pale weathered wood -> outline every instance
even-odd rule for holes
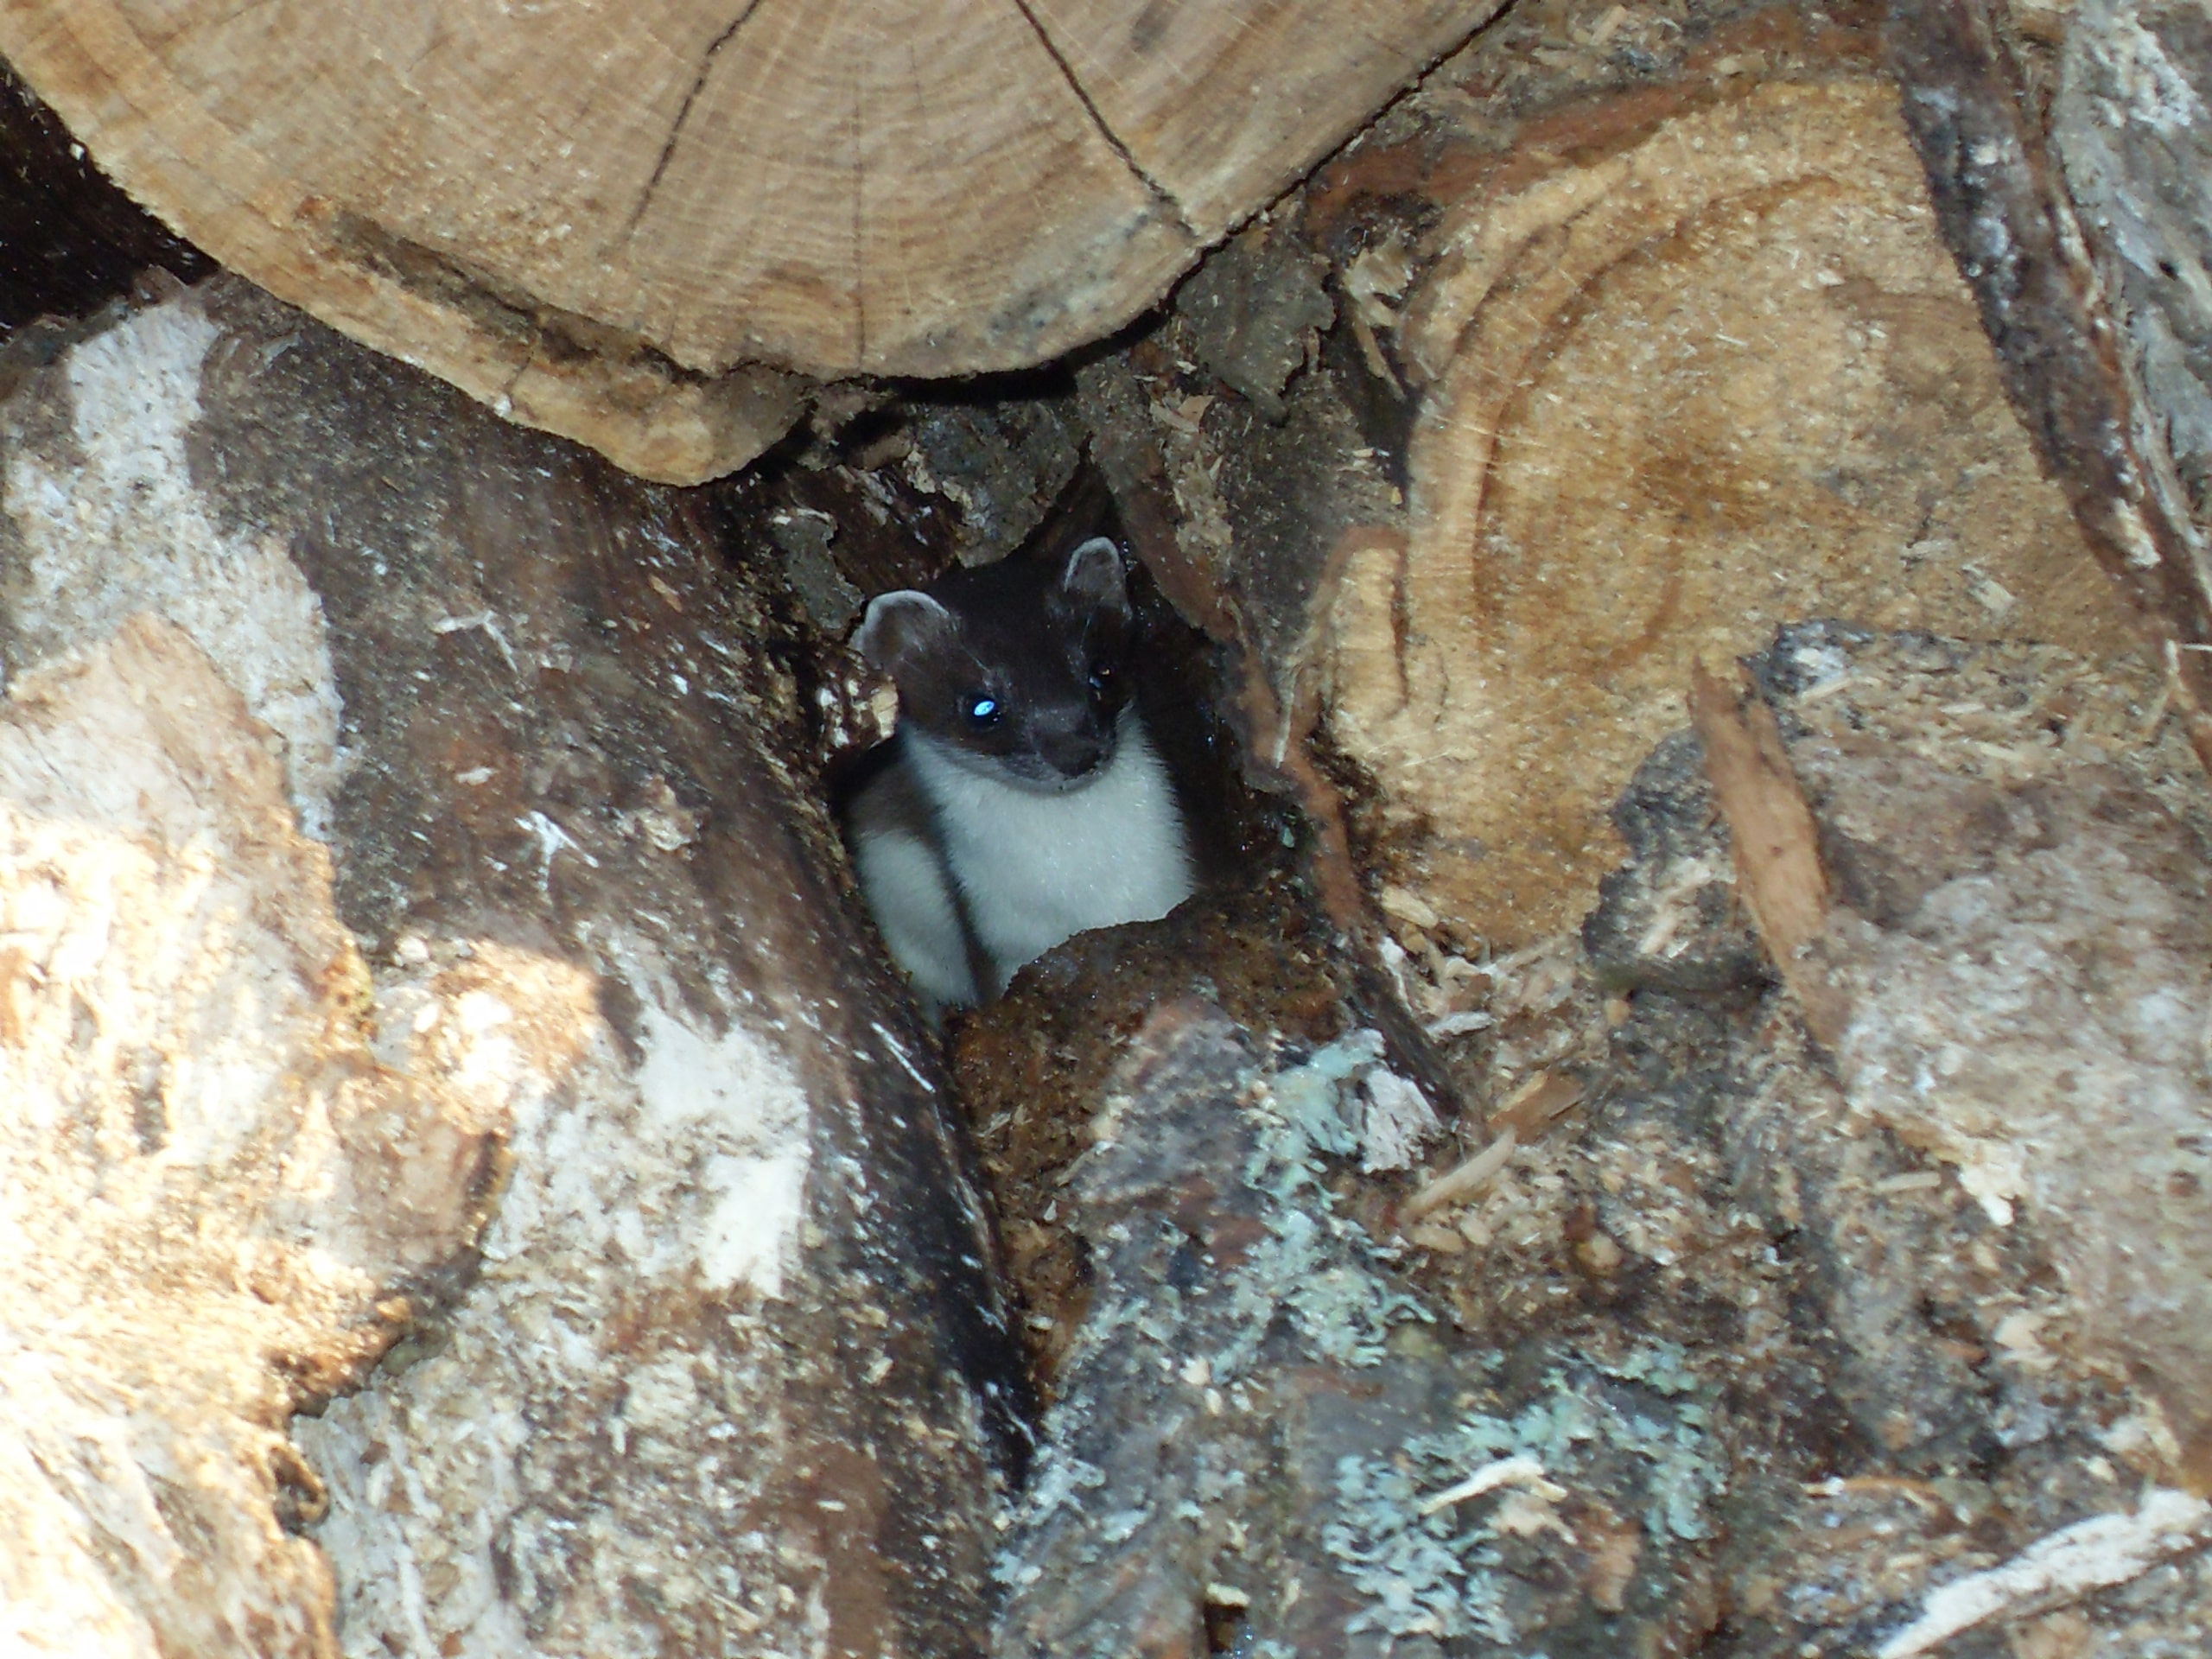
[[[330,1576],[316,1549],[294,1533],[322,1506],[323,1488],[283,1435],[292,1411],[360,1378],[476,1234],[497,1149],[465,1085],[378,1065],[370,1039],[370,973],[335,910],[328,849],[299,833],[270,733],[184,630],[143,613],[84,653],[18,677],[0,711],[0,1608],[10,1648],[104,1656],[240,1654],[329,1659]]]
[[[367,342],[429,367],[517,419],[582,439],[649,476],[696,480],[741,465],[789,423],[808,376],[958,374],[1035,364],[1108,332],[1153,302],[1202,250],[1290,182],[1420,68],[1491,15],[1497,0],[1273,0],[1264,6],[976,0],[756,0],[744,6],[671,0],[631,7],[366,6],[304,0],[238,8],[222,0],[13,0],[0,10],[0,49],[123,185],[224,263]]]

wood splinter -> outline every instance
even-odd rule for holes
[[[1740,893],[1761,939],[1802,1009],[1807,1027],[1817,1041],[1832,1047],[1843,1031],[1848,1011],[1844,999],[1805,951],[1826,928],[1830,901],[1828,883],[1819,858],[1815,823],[1784,748],[1772,709],[1748,691],[1735,694],[1700,664],[1693,668],[1688,709],[1705,747],[1707,769],[1717,804],[1730,830]]]
[[[1434,1211],[1473,1196],[1507,1164],[1517,1143],[1516,1135],[1509,1128],[1480,1153],[1422,1187],[1408,1199],[1401,1212],[1401,1226],[1409,1226]]]

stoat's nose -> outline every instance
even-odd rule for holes
[[[1039,741],[1039,755],[1055,772],[1070,780],[1079,779],[1099,769],[1111,755],[1111,735],[1086,733],[1080,730],[1045,735]]]

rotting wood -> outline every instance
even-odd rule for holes
[[[241,1653],[324,1659],[335,1651],[327,1567],[298,1529],[322,1516],[327,1489],[284,1436],[290,1414],[355,1384],[409,1324],[453,1294],[501,1164],[496,1131],[464,1081],[382,1065],[369,1033],[370,972],[336,912],[328,849],[300,834],[270,734],[181,628],[142,613],[79,653],[13,677],[0,726],[0,1231],[14,1242],[0,1268],[1,1360],[0,1582],[11,1644],[92,1656]]]
[[[1957,642],[1819,622],[1786,629],[1749,664],[1814,812],[1836,899],[1817,948],[1851,1014],[1841,1041],[1824,1054],[1808,1039],[1787,987],[1758,988],[1738,972],[1735,930],[1663,932],[1654,893],[1734,893],[1707,790],[1675,787],[1691,734],[1670,737],[1640,783],[1639,812],[1668,817],[1602,901],[1624,912],[1592,937],[1643,941],[1650,977],[1612,970],[1627,991],[1606,1107],[1578,1134],[1522,1148],[1505,1180],[1453,1219],[1470,1249],[1433,1259],[1465,1321],[1487,1316],[1516,1339],[1548,1297],[1601,1302],[1603,1328],[1694,1330],[1690,1305],[1732,1283],[1745,1317],[1686,1340],[1691,1363],[1760,1382],[1738,1395],[1717,1591],[1731,1611],[1723,1650],[1872,1650],[1916,1629],[1936,1653],[1992,1640],[2027,1650],[2197,1641],[2208,1604],[2201,1547],[2138,1579],[2126,1563],[2166,1557],[2166,1521],[2198,1513],[2170,1496],[2144,1527],[2127,1520],[2153,1489],[2202,1491],[2206,1152],[2186,1124],[2201,1117],[2208,869],[2202,852],[2212,796],[2177,727],[2142,737],[2137,685],[2052,646]],[[1993,1443],[1991,1427],[2027,1398],[2052,1414],[2033,1444]],[[2082,1483],[2052,1486],[2049,1449],[2079,1434],[2107,1438],[2068,1468]],[[2094,1595],[2073,1571],[2094,1559],[2134,1589]],[[1994,1614],[1978,1638],[1942,1634],[1951,1616],[1978,1605]],[[1963,1507],[1955,1471],[1992,1445]],[[1798,1437],[1817,1397],[1826,1429],[1815,1446]],[[1984,1531],[1971,1560],[1956,1552],[1968,1519]],[[1682,947],[1715,958],[1702,974],[1675,954]]]
[[[2202,1498],[2177,1491],[2155,1488],[2145,1493],[2134,1512],[2098,1515],[2053,1533],[2001,1565],[1956,1580],[1930,1594],[1921,1617],[1885,1640],[1875,1659],[1911,1659],[1940,1650],[1954,1637],[1993,1620],[2068,1605],[2098,1591],[2137,1579],[2166,1559],[2200,1548],[2212,1535],[2212,1508]]]
[[[1401,1211],[1402,1223],[1410,1225],[1435,1211],[1462,1202],[1478,1192],[1504,1167],[1518,1143],[1516,1132],[1509,1127],[1480,1153],[1425,1185],[1407,1199]]]
[[[2200,1020],[2208,975],[2204,782],[2182,731],[2143,741],[2127,685],[2049,648],[1890,638],[1811,624],[1786,636],[1758,671],[1793,718],[1788,761],[1816,810],[1832,879],[1848,878],[1852,902],[1832,906],[1820,938],[1781,967],[1837,1075],[1851,1112],[1937,1160],[1992,1227],[2031,1236],[2065,1288],[2048,1334],[2107,1370],[2128,1376],[2158,1404],[2176,1444],[2165,1479],[2201,1490],[2212,1463],[2212,1423],[2195,1382],[2205,1371],[2207,1192],[2193,1131],[2202,1105]],[[1948,1359],[1954,1421],[1963,1427],[1984,1411],[1958,1361]],[[1879,1277],[1849,1294],[1906,1319],[1901,1286]],[[1894,1395],[1881,1432],[1906,1436],[1922,1408]],[[2057,732],[2046,710],[2054,694],[2071,704]],[[2016,1329],[1990,1339],[2034,1348]]]
[[[1314,825],[1313,878],[1324,910],[1338,928],[1351,936],[1370,931],[1370,906],[1355,870],[1341,795],[1316,766],[1308,746],[1319,711],[1310,671],[1311,642],[1287,665],[1270,659],[1253,600],[1233,577],[1234,549],[1179,507],[1168,463],[1153,431],[1154,407],[1143,381],[1127,362],[1110,359],[1086,366],[1077,373],[1081,406],[1093,434],[1093,450],[1136,552],[1180,614],[1230,654],[1226,672],[1230,704],[1249,768],[1287,791]],[[1332,576],[1373,532],[1352,526],[1339,534],[1318,584],[1324,593],[1334,585]]]
[[[2121,359],[2122,334],[2050,149],[1984,0],[1891,0],[1885,41],[1944,235],[1973,293],[2004,372],[2005,387],[2101,562],[2134,603],[2169,664],[2177,706],[2199,756],[2212,764],[2212,584],[2202,543],[2177,492],[2160,485],[2173,466],[2155,431],[2159,416]]]
[[[1199,427],[1187,434],[1179,468],[1172,467],[1155,433],[1160,405],[1128,362],[1090,365],[1077,374],[1079,404],[1095,435],[1094,451],[1137,551],[1178,611],[1224,649],[1224,702],[1249,776],[1297,804],[1311,829],[1305,861],[1318,901],[1346,948],[1342,973],[1355,1008],[1382,1032],[1395,1061],[1440,1112],[1456,1116],[1461,1099],[1433,1040],[1408,1013],[1381,955],[1388,935],[1358,872],[1344,796],[1317,760],[1312,741],[1322,718],[1318,594],[1331,593],[1351,560],[1373,545],[1403,547],[1396,531],[1365,521],[1373,481],[1356,475],[1350,486],[1326,478],[1304,480],[1295,518],[1300,534],[1323,544],[1317,569],[1272,585],[1237,564],[1240,550],[1259,565],[1250,537],[1243,549],[1230,537],[1206,457],[1213,440]],[[1255,493],[1280,485],[1279,471],[1306,465],[1306,451],[1270,457],[1256,445],[1235,457]],[[1319,404],[1342,420],[1331,391],[1301,384],[1290,407],[1295,412]],[[1280,563],[1296,564],[1295,548],[1268,550]],[[1192,511],[1203,499],[1214,512]]]

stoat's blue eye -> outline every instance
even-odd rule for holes
[[[1001,705],[997,700],[986,695],[971,694],[964,701],[965,715],[971,724],[979,728],[988,728],[997,723],[1001,715]]]

